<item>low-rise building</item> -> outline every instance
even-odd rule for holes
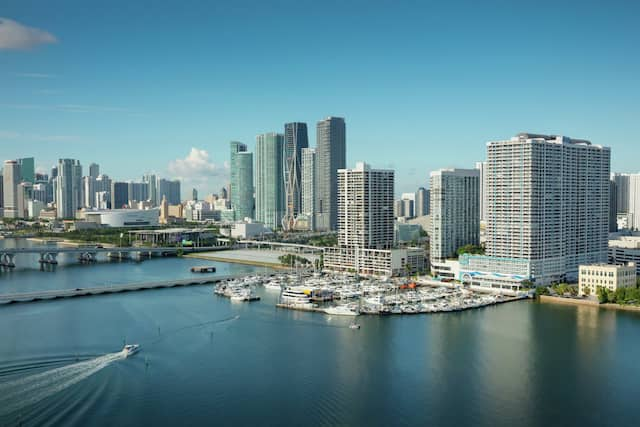
[[[531,272],[531,264],[525,259],[507,258],[479,255],[462,254],[459,258],[459,265],[458,278],[462,283],[478,286],[501,289],[518,290],[523,286],[523,282],[535,282]]]
[[[580,265],[579,270],[579,296],[592,295],[596,295],[598,288],[604,288],[610,291],[615,291],[620,288],[632,287],[636,287],[636,266],[633,262],[621,265],[603,264],[596,264]]]
[[[640,276],[640,236],[634,235],[627,236],[621,236],[616,239],[609,240],[608,247],[608,264],[623,264],[633,262],[636,266],[636,274]]]
[[[159,209],[140,210],[134,209],[114,209],[112,210],[97,210],[84,212],[84,217],[87,222],[94,222],[105,227],[128,227],[157,226],[159,223]]]
[[[329,271],[357,273],[361,275],[382,276],[393,277],[425,273],[428,264],[425,250],[421,248],[392,249],[388,250],[376,249],[365,249],[349,247],[329,247],[324,249],[324,268]]]

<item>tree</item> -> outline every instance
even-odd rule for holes
[[[485,254],[485,248],[480,245],[468,244],[458,248],[456,252],[457,256],[460,256],[464,254],[481,255]]]
[[[598,287],[596,293],[600,304],[607,303],[609,300],[608,291],[606,288],[602,287]]]

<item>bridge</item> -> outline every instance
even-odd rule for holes
[[[229,247],[214,246],[198,247],[143,247],[139,246],[125,247],[105,247],[94,245],[86,245],[88,246],[68,247],[46,246],[23,248],[0,248],[0,266],[12,268],[16,266],[14,260],[16,255],[29,254],[40,254],[39,263],[44,264],[57,264],[57,256],[62,253],[71,254],[77,254],[80,261],[92,262],[95,261],[99,253],[106,253],[108,258],[117,258],[122,259],[129,258],[132,254],[136,254],[141,258],[148,258],[158,256],[164,256],[175,255],[180,251],[184,253],[208,252],[229,249]]]
[[[242,274],[228,275],[204,278],[194,278],[170,280],[166,281],[144,282],[133,283],[117,285],[107,285],[85,288],[66,289],[48,290],[0,295],[0,304],[22,303],[63,298],[83,297],[134,291],[139,291],[162,288],[183,287],[188,286],[214,284],[219,282],[246,276],[248,274],[244,273]],[[273,273],[263,273],[262,276],[269,276]]]

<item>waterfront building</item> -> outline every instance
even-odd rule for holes
[[[267,133],[256,136],[256,220],[263,223],[269,227],[276,228],[280,227],[285,211],[283,170],[283,151],[284,135],[276,133]]]
[[[89,176],[93,178],[97,178],[100,174],[99,165],[95,163],[91,163],[89,166]]]
[[[17,159],[17,162],[20,167],[20,182],[28,182],[32,184],[35,183],[35,162],[33,156],[28,158],[23,158]]]
[[[253,153],[247,151],[247,145],[233,140],[230,144],[230,192],[231,208],[233,209],[235,217],[233,219],[241,220],[254,217],[254,183],[253,160]],[[224,200],[228,194],[224,194]],[[227,193],[225,189],[224,193]]]
[[[157,196],[160,198],[165,195],[169,203],[169,204],[176,205],[181,203],[181,184],[179,180],[158,179],[157,190]]]
[[[111,186],[110,192],[111,198],[111,209],[121,209],[128,205],[129,197],[128,190],[129,192],[129,186],[127,182],[122,182],[112,181]]]
[[[6,218],[19,218],[19,212],[17,204],[18,202],[18,185],[20,181],[20,167],[17,161],[13,160],[7,160],[4,162],[3,175],[3,216]]]
[[[316,211],[315,206],[316,193],[315,189],[316,169],[316,150],[313,148],[303,148],[301,156],[301,167],[302,171],[301,176],[302,203],[301,212],[306,218],[309,230],[315,230],[315,225],[314,223]]]
[[[393,202],[394,188],[394,171],[371,169],[367,163],[359,162],[354,169],[338,169],[338,244],[342,247],[354,247],[372,249],[389,249],[393,246],[394,236]]]
[[[591,295],[596,296],[598,288],[604,288],[610,291],[615,291],[620,288],[636,288],[636,265],[632,262],[620,265],[602,264],[579,265],[579,296]]]
[[[283,173],[285,197],[285,213],[282,224],[284,230],[292,230],[294,227],[295,219],[301,211],[302,199],[301,183],[302,179],[302,150],[308,149],[308,136],[306,123],[294,122],[285,124],[283,152]]]
[[[424,273],[427,268],[427,262],[424,249],[420,248],[408,248],[387,250],[383,249],[363,249],[355,247],[326,247],[323,253],[324,268],[329,271],[356,273],[367,276],[373,276],[394,277]]]
[[[78,160],[70,159],[59,159],[57,170],[56,185],[56,213],[58,218],[63,219],[70,219],[75,217],[76,212],[82,205],[82,191],[81,186],[82,172],[82,168]]]
[[[334,117],[328,117],[327,119],[319,121],[317,125],[316,170],[316,201],[315,205],[316,213],[315,225],[317,230],[322,231],[333,230],[337,229],[337,170],[346,168],[346,127],[344,118]]]
[[[479,171],[475,169],[442,169],[430,173],[430,208],[431,222],[430,245],[431,270],[438,274],[438,265],[448,258],[455,257],[458,249],[466,244],[479,245],[480,218],[479,207]]]
[[[634,235],[630,235],[626,236],[619,236],[616,238],[609,240],[608,245],[608,264],[626,264],[631,262],[636,265],[637,273],[640,276],[640,236]]]
[[[531,268],[529,261],[525,259],[503,258],[481,255],[476,255],[462,254],[456,262],[457,266],[451,270],[453,274],[449,275],[445,274],[440,275],[444,277],[450,277],[460,281],[465,284],[499,289],[518,290],[522,287],[523,283],[532,279]]]
[[[157,226],[159,223],[159,209],[155,208],[146,210],[132,209],[126,209],[96,210],[85,212],[85,221],[97,223],[99,226],[108,227],[128,227]]]
[[[415,194],[415,216],[418,217],[429,215],[430,211],[429,207],[430,199],[429,201],[430,195],[430,191],[422,187],[419,187]]]
[[[609,221],[609,187],[610,149],[582,140],[565,137],[522,133],[506,141],[492,141],[487,144],[487,154],[485,200],[487,204],[486,215],[486,255],[499,258],[525,259],[530,263],[531,273],[538,285],[562,281],[572,281],[578,278],[578,265],[606,262]]]

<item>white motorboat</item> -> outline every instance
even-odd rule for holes
[[[128,357],[133,355],[139,351],[140,347],[140,345],[136,344],[129,344],[125,345],[122,351],[125,357]]]
[[[324,312],[327,314],[333,315],[354,316],[358,316],[360,313],[346,305],[341,305],[337,306],[331,307],[325,309]]]
[[[279,282],[274,281],[270,281],[264,284],[264,288],[268,290],[275,290],[279,291],[281,290],[281,286]]]

